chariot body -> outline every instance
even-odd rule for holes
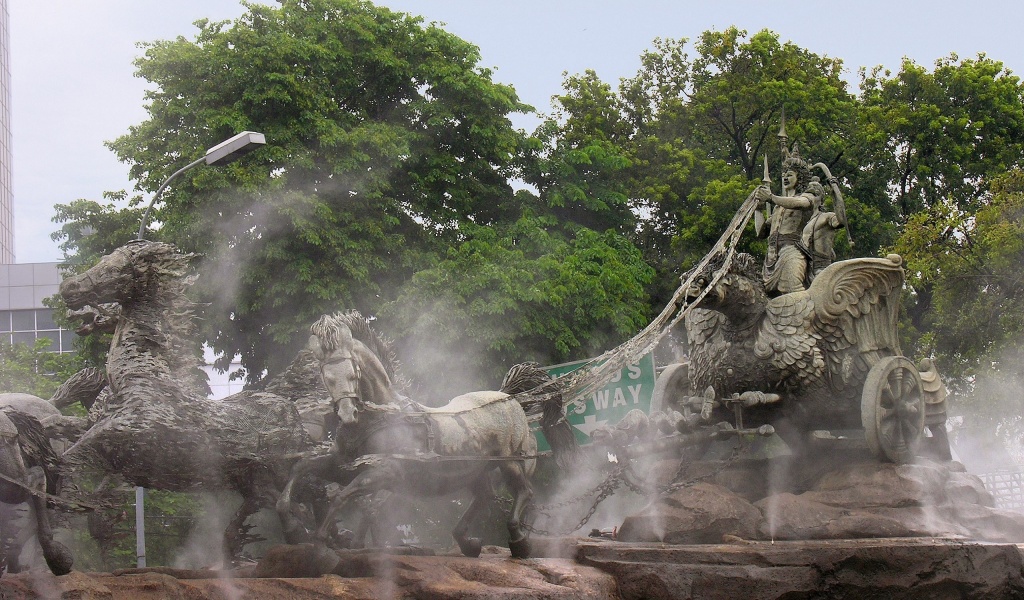
[[[945,428],[946,412],[944,388],[930,361],[922,362],[923,373],[901,352],[897,331],[897,318],[904,277],[901,257],[892,254],[884,258],[860,258],[833,263],[818,274],[808,288],[770,298],[765,291],[760,270],[753,257],[740,253],[727,267],[711,268],[695,277],[686,292],[687,299],[700,302],[686,315],[685,324],[689,345],[689,361],[668,366],[656,383],[654,404],[674,408],[690,419],[700,415],[705,423],[734,418],[737,429],[771,425],[790,446],[801,446],[811,432],[862,429],[869,449],[881,459],[904,464],[925,448],[942,458],[950,457]]]

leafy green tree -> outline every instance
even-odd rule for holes
[[[523,179],[538,190],[541,211],[556,218],[557,223],[571,230],[577,225],[596,231],[611,230],[628,235],[634,231],[636,218],[630,206],[627,183],[627,170],[631,163],[622,139],[628,134],[628,125],[623,122],[619,102],[610,86],[600,81],[594,71],[588,71],[583,75],[565,77],[564,86],[565,93],[555,97],[556,112],[543,122],[527,145],[523,158]]]
[[[458,239],[459,224],[468,221],[483,225],[520,215],[509,181],[513,157],[523,141],[508,119],[509,113],[526,110],[510,87],[493,83],[489,69],[480,68],[478,48],[420,19],[357,0],[285,0],[278,8],[246,3],[247,12],[233,23],[199,20],[197,36],[144,44],[145,55],[137,60],[138,75],[150,83],[147,120],[110,144],[143,191],[153,192],[167,176],[219,141],[241,130],[262,131],[268,147],[222,169],[198,168],[185,173],[165,191],[150,235],[206,257],[198,288],[207,340],[227,360],[239,353],[251,382],[284,365],[293,354],[280,348],[301,341],[303,329],[320,313],[351,306],[371,315],[411,274],[432,263],[437,250]],[[82,216],[115,215],[71,205],[60,216],[74,228],[82,224]],[[75,247],[72,262],[91,257],[91,249]]]
[[[954,54],[939,61],[931,72],[907,59],[895,75],[878,68],[862,73],[861,90],[862,107],[859,127],[862,141],[857,158],[869,186],[882,187],[893,196],[891,208],[883,213],[884,218],[902,223],[919,211],[944,202],[967,212],[976,210],[987,195],[992,179],[1020,164],[1024,146],[1024,86],[999,62],[980,55],[975,59],[960,59]]]
[[[422,383],[427,396],[445,400],[454,391],[495,387],[509,366],[529,359],[548,365],[595,355],[625,339],[644,326],[648,319],[645,288],[654,274],[628,240],[612,231],[601,233],[579,228],[576,236],[568,240],[558,233],[549,232],[556,224],[551,218],[524,217],[508,228],[465,227],[466,241],[451,249],[439,264],[416,274],[400,296],[383,311],[383,317],[414,333],[415,346],[405,348],[404,356],[416,356],[414,379]]]
[[[48,399],[64,381],[84,366],[84,362],[77,354],[63,354],[49,351],[50,340],[38,339],[32,347],[25,344],[12,344],[0,342],[0,393],[9,392],[25,393]]]
[[[1024,272],[1024,172],[1016,169],[991,181],[991,197],[974,213],[956,207],[952,201],[937,204],[910,217],[896,247],[906,260],[913,290],[930,289],[930,301],[920,320],[915,349],[918,355],[932,355],[954,390],[957,412],[964,415],[966,429],[982,438],[990,438],[1019,445],[1024,438],[1024,423],[1020,418],[1024,404],[1020,392],[1024,387]]]
[[[543,149],[538,176],[526,176],[549,204],[561,205],[565,198],[608,199],[601,208],[619,205],[621,196],[629,213],[606,212],[623,224],[618,230],[630,236],[659,273],[651,290],[656,305],[666,300],[680,273],[697,261],[720,234],[744,198],[763,177],[763,159],[767,154],[775,174],[781,159],[777,136],[783,107],[789,107],[787,127],[791,140],[800,140],[802,154],[825,163],[842,179],[857,169],[843,157],[855,121],[857,104],[841,77],[842,61],[816,55],[793,44],[780,42],[778,35],[764,30],[748,38],[746,32],[733,28],[704,33],[694,45],[695,56],[689,56],[687,40],[658,39],[641,58],[641,68],[635,77],[623,80],[615,92],[592,72],[565,78],[565,93],[557,98],[557,115],[537,132]],[[858,210],[857,198],[848,198],[853,214],[877,220],[853,225],[859,235],[863,227],[866,246],[879,246],[877,211]],[[757,248],[757,243],[748,238],[743,249]]]
[[[890,205],[878,205],[883,219],[898,226],[907,225],[896,247],[913,252],[921,235],[922,218],[935,220],[929,226],[941,225],[952,235],[960,235],[981,208],[990,201],[992,181],[1021,164],[1024,153],[1024,86],[1001,63],[983,56],[962,60],[953,55],[938,61],[931,72],[907,59],[896,75],[877,69],[862,75],[862,102],[859,143],[854,150],[862,167],[857,186],[885,190],[891,197]],[[929,315],[933,314],[933,294],[933,282],[928,274],[914,285],[914,294],[907,312],[916,335],[930,330]],[[922,266],[933,269],[941,266],[934,262]]]
[[[991,199],[975,212],[962,211],[950,202],[938,204],[911,216],[895,248],[906,260],[913,288],[929,287],[932,292],[932,301],[923,323],[927,332],[921,348],[936,353],[956,376],[969,375],[1005,347],[1017,343],[1024,329],[1024,171],[1014,170],[994,180]]]

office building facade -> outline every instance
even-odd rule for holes
[[[72,352],[73,332],[60,328],[54,321],[52,309],[45,307],[42,300],[57,293],[61,278],[57,263],[28,263],[24,264],[0,264],[0,343],[22,343],[33,346],[39,338],[49,340],[48,351]]]

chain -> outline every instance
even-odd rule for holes
[[[563,531],[555,532],[534,527],[528,523],[522,523],[523,528],[532,533],[544,536],[564,536],[580,529],[591,519],[600,504],[615,492],[624,479],[623,474],[627,466],[620,464],[614,469],[604,481],[592,490],[575,498],[561,502],[547,505],[530,505],[530,508],[537,511],[550,516],[549,511],[581,502],[592,494],[597,493],[597,496],[587,512],[575,526]]]
[[[682,460],[673,478],[673,482],[666,486],[648,485],[640,475],[636,473],[628,459],[624,463],[620,463],[598,486],[572,499],[545,505],[529,505],[529,509],[550,516],[551,511],[580,503],[595,494],[598,494],[587,512],[574,527],[558,532],[537,528],[526,522],[522,524],[523,528],[532,533],[544,536],[564,536],[581,529],[594,515],[599,505],[610,496],[622,485],[641,496],[648,497],[655,495],[667,495],[715,477],[736,462],[742,455],[738,444],[727,459],[714,469],[704,474],[680,480],[680,476],[688,463]],[[511,499],[501,499],[510,505]]]

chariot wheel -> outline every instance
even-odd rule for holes
[[[925,406],[921,379],[915,365],[908,359],[902,356],[890,356],[879,361],[869,371],[862,392],[861,415],[868,447],[879,459],[901,464],[912,462],[924,435],[925,419]]]
[[[690,385],[688,373],[689,363],[674,363],[667,366],[657,378],[652,394],[651,412],[673,409],[682,411],[677,402],[679,398],[690,395]]]

